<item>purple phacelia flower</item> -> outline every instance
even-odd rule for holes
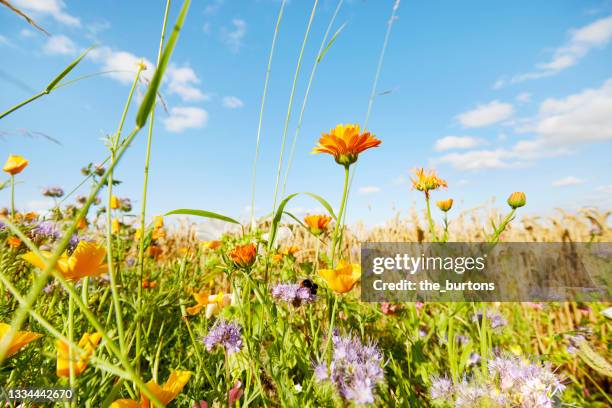
[[[70,239],[67,249],[69,253],[72,253],[76,248],[81,240],[81,239],[77,234],[73,234],[71,238]]]
[[[42,195],[47,197],[56,198],[61,198],[64,194],[64,192],[62,188],[58,187],[47,187],[42,190]]]
[[[232,354],[241,350],[243,344],[241,332],[242,327],[240,325],[237,321],[233,321],[229,322],[225,320],[218,320],[210,331],[208,335],[204,337],[203,342],[209,352],[217,345],[224,347],[228,354]]]
[[[49,221],[43,221],[33,228],[31,234],[33,239],[42,241],[43,240],[57,240],[60,236],[60,232],[54,223]]]
[[[296,307],[316,301],[316,288],[305,286],[302,284],[295,284],[289,283],[287,284],[279,283],[271,289],[272,296],[275,300],[285,302],[291,304]]]
[[[454,391],[454,386],[452,380],[447,377],[433,377],[431,382],[432,382],[430,389],[430,395],[432,399],[450,400]]]
[[[488,321],[489,325],[492,329],[498,329],[503,327],[507,325],[506,319],[498,313],[491,310],[486,310],[486,320]],[[483,311],[479,311],[473,316],[472,321],[477,322],[481,324],[483,320]]]

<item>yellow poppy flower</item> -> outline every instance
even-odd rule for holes
[[[351,264],[343,260],[338,263],[335,269],[323,269],[319,270],[319,274],[327,283],[331,289],[338,293],[345,293],[350,291],[360,279],[361,275],[361,269],[359,264]]]
[[[78,355],[76,349],[73,353],[73,360],[72,365],[70,360],[70,354],[69,345],[62,341],[56,341],[57,353],[57,367],[56,372],[59,377],[70,377],[70,364],[72,366],[75,376],[81,375],[88,365],[90,358],[101,339],[101,333],[85,333],[82,337],[77,346],[84,351]]]
[[[313,154],[322,153],[326,153],[332,155],[337,163],[346,166],[348,166],[357,161],[359,154],[364,151],[374,147],[378,147],[382,142],[369,132],[361,132],[359,125],[343,125],[339,124],[327,134],[323,133],[318,144],[312,151]]]
[[[114,195],[112,195],[110,201],[110,209],[114,210],[119,208],[120,206],[120,200]]]
[[[9,155],[8,159],[3,167],[3,171],[9,174],[14,175],[18,174],[25,169],[25,168],[29,163],[29,161],[21,156],[17,155]]]
[[[102,263],[106,253],[104,248],[94,243],[85,241],[80,241],[73,253],[69,256],[65,253],[61,256],[56,265],[57,270],[68,280],[78,280],[84,277],[93,277],[101,275],[107,271],[107,265]],[[28,252],[22,256],[24,260],[41,269],[46,269],[45,261],[32,252]],[[40,251],[46,261],[50,259],[52,255],[49,251]]]
[[[220,292],[216,295],[208,295],[208,292],[204,291],[200,291],[200,292],[192,294],[196,302],[196,305],[186,308],[186,311],[191,315],[198,314],[202,308],[206,307],[206,315],[208,319],[225,307],[230,305],[232,301],[232,295]]]
[[[23,331],[17,331],[13,336],[10,342],[8,347],[6,356],[8,357],[14,354],[19,350],[38,338],[42,337],[42,334],[37,333],[33,332]],[[0,323],[0,344],[4,342],[10,331],[10,325],[5,323]]]
[[[147,388],[157,397],[164,406],[168,404],[179,395],[190,378],[192,373],[188,371],[172,371],[167,381],[161,386],[152,380],[146,384]],[[154,406],[144,394],[141,394],[141,400],[137,401],[130,399],[121,399],[113,402],[110,406],[110,408],[150,408]]]

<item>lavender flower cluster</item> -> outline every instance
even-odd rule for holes
[[[488,309],[486,312],[486,319],[492,329],[496,329],[501,328],[507,325],[507,320],[502,316],[498,313]],[[479,311],[473,316],[472,321],[482,323],[484,315],[482,311]]]
[[[42,221],[32,229],[31,234],[32,238],[37,241],[50,240],[57,240],[60,236],[60,232],[55,223],[50,221]]]
[[[525,408],[532,407],[551,408],[557,406],[561,395],[565,387],[552,371],[550,365],[527,362],[515,357],[506,358],[498,357],[488,361],[489,377],[483,381],[464,379],[456,385],[448,377],[437,377],[432,379],[432,384],[430,388],[430,395],[433,400],[443,402],[451,402],[455,408],[464,408],[480,406],[518,407]]]
[[[57,198],[61,198],[64,194],[64,192],[62,188],[58,187],[47,187],[42,190],[42,195],[48,197]]]
[[[351,336],[342,337],[335,333],[332,338],[333,348],[332,360],[329,367],[323,363],[316,364],[314,370],[315,378],[319,381],[331,381],[341,397],[358,405],[370,404],[374,402],[374,391],[376,386],[384,380],[384,373],[382,367],[382,360],[383,356],[375,343],[362,344],[358,338]]]
[[[240,324],[236,321],[232,321],[230,322],[222,319],[217,321],[207,336],[204,337],[203,342],[207,350],[211,351],[214,347],[218,345],[224,348],[230,354],[240,351],[243,344],[241,332],[242,328]]]
[[[316,301],[316,292],[313,292],[312,288],[299,284],[285,283],[287,284],[279,283],[271,289],[271,294],[274,299],[278,301],[282,301],[291,304],[296,307]]]

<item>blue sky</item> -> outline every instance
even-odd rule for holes
[[[394,22],[368,127],[384,142],[380,148],[367,151],[360,158],[349,209],[350,221],[364,220],[370,226],[390,218],[394,212],[422,206],[422,196],[409,188],[409,171],[418,166],[434,167],[450,183],[447,191],[434,192],[434,200],[453,197],[460,211],[484,204],[502,207],[509,192],[519,190],[527,192],[529,214],[550,214],[558,207],[574,210],[587,205],[609,210],[612,198],[612,1],[548,1],[401,2]],[[81,181],[80,168],[107,156],[102,137],[115,131],[133,74],[137,60],[155,61],[165,1],[127,1],[13,0],[53,35],[42,36],[5,8],[0,9],[0,111],[38,91],[85,47],[96,44],[96,49],[70,76],[75,77],[105,70],[122,71],[81,81],[40,100],[0,121],[0,155],[21,154],[32,164],[19,176],[18,205],[26,209],[40,209],[50,204],[39,194],[43,187],[59,185],[68,191]],[[247,218],[258,117],[268,55],[280,0],[208,1],[194,0],[162,90],[169,112],[158,109],[152,154],[149,205],[151,215],[182,207],[208,209],[243,219]],[[353,0],[343,4],[333,30],[347,24],[319,66],[306,110],[287,192],[312,191],[338,205],[343,171],[329,157],[308,154],[321,133],[340,123],[362,123],[388,21],[394,1]],[[271,209],[283,125],[298,54],[313,2],[292,0],[286,6],[274,58],[264,120],[257,184],[256,209],[260,215]],[[337,0],[320,0],[303,60],[288,135],[290,144],[310,71]],[[124,182],[115,191],[139,205],[146,137],[143,132],[120,164],[117,177]],[[298,215],[317,210],[317,203],[304,198],[289,205]],[[39,136],[25,137],[24,131],[51,136],[59,145]],[[173,2],[170,20],[175,18],[181,3]],[[1,192],[0,201],[8,205],[7,191]]]

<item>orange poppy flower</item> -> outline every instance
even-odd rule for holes
[[[311,231],[314,235],[319,235],[324,232],[325,232],[331,220],[331,217],[326,215],[307,215],[304,219],[305,222],[309,227]]]
[[[188,371],[172,371],[167,381],[161,386],[152,380],[146,384],[147,388],[155,395],[164,406],[168,404],[178,396],[191,377],[192,373]],[[114,402],[110,405],[110,408],[149,408],[153,406],[148,398],[142,393],[140,401],[129,399],[121,399]]]
[[[441,187],[445,188],[448,186],[446,181],[438,177],[434,169],[427,172],[422,168],[418,168],[414,170],[415,178],[411,178],[412,183],[414,189],[424,192],[427,197],[429,196],[429,190],[435,190]]]
[[[379,146],[382,142],[369,132],[360,132],[360,125],[343,125],[339,124],[327,134],[323,133],[318,144],[312,151],[313,154],[321,153],[325,153],[333,155],[336,162],[341,165],[348,166],[357,161],[359,154],[368,149]]]
[[[12,337],[9,343],[6,356],[9,357],[33,341],[43,336],[39,333],[24,331],[17,331]],[[0,323],[0,345],[4,342],[6,338],[9,334],[11,326],[5,323]]]
[[[245,245],[239,245],[233,248],[229,254],[230,258],[238,267],[247,268],[253,265],[255,261],[257,254],[257,248],[254,244],[250,243]]]
[[[17,155],[9,155],[7,160],[3,167],[3,171],[9,174],[14,176],[14,175],[18,174],[25,169],[29,163],[29,161],[21,156]]]
[[[361,275],[361,269],[359,264],[351,264],[343,260],[338,263],[335,269],[323,269],[319,270],[319,274],[327,283],[331,289],[338,293],[345,293],[350,291],[360,279]]]
[[[73,353],[73,360],[71,365],[69,345],[62,341],[56,341],[57,353],[57,367],[56,372],[59,377],[70,377],[70,366],[72,365],[75,376],[81,375],[88,365],[90,358],[101,339],[101,333],[85,333],[82,337],[77,346],[84,351],[79,354],[76,350]]]
[[[80,241],[73,253],[69,256],[65,253],[60,257],[56,264],[56,268],[66,279],[75,281],[85,277],[95,277],[107,272],[107,265],[102,263],[106,254],[105,248],[91,242]],[[21,256],[24,260],[41,269],[46,269],[45,261],[37,256],[34,252],[29,252]],[[50,251],[40,251],[46,261],[50,259],[52,255]]]

